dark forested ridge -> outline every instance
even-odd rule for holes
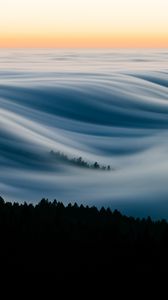
[[[48,200],[42,199],[38,205],[13,203],[5,202],[0,196],[0,233],[1,245],[0,249],[1,259],[1,271],[5,269],[35,272],[53,272],[59,276],[66,274],[98,274],[101,276],[108,273],[112,275],[117,272],[152,272],[157,270],[157,272],[166,272],[168,264],[167,249],[168,251],[168,223],[164,220],[153,222],[150,218],[144,219],[137,219],[130,217],[126,217],[116,210],[112,212],[111,210],[102,208],[99,210],[95,207],[81,206],[69,204],[65,207],[62,203],[56,201],[50,202]]]

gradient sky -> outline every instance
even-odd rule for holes
[[[0,47],[168,47],[168,0],[0,0]]]

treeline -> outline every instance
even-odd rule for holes
[[[59,151],[52,151],[51,149],[50,154],[54,159],[55,161],[60,162],[68,163],[79,167],[82,167],[90,169],[93,169],[107,171],[113,170],[112,169],[110,165],[105,166],[100,164],[96,161],[93,163],[89,163],[85,161],[82,157],[77,157],[71,158],[64,153]]]
[[[55,272],[61,276],[68,274],[98,274],[101,276],[102,272],[114,272],[153,272],[154,270],[158,272],[167,271],[168,263],[168,224],[165,220],[153,221],[148,216],[147,220],[124,216],[117,210],[112,211],[103,207],[99,210],[95,207],[91,207],[69,203],[66,207],[63,203],[55,201],[50,202],[46,199],[42,199],[37,205],[28,204],[26,203],[22,204],[6,202],[0,197],[0,235],[1,245],[0,250],[1,264],[1,268],[34,272]]]

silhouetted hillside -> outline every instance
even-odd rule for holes
[[[42,199],[38,205],[13,203],[5,202],[0,196],[0,233],[1,245],[0,249],[1,259],[1,269],[26,271],[35,272],[53,272],[60,276],[67,274],[93,274],[100,275],[110,273],[111,277],[115,272],[129,273],[127,272],[160,272],[167,271],[168,261],[167,253],[168,247],[168,223],[164,220],[154,222],[149,218],[140,220],[132,217],[126,217],[116,210],[112,212],[108,207],[108,209],[92,207],[74,204],[70,204],[66,207],[61,203],[55,200],[52,202]]]

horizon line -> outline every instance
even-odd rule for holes
[[[110,47],[110,46],[105,47],[97,46],[97,47],[92,46],[88,47],[82,46],[69,47],[67,46],[63,47],[59,46],[23,46],[0,46],[0,50],[11,49],[35,49],[48,49],[59,50],[70,49],[74,50],[78,49],[89,50],[107,50],[105,49],[110,50],[116,49],[120,50],[132,49],[148,50],[155,49],[168,49],[168,46],[132,46],[128,47],[124,46],[114,46]]]

